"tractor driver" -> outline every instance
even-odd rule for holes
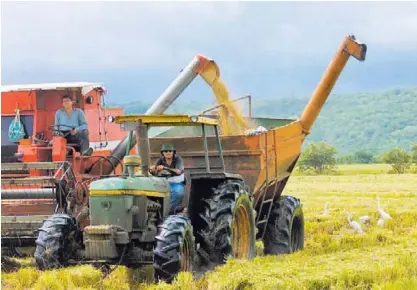
[[[157,160],[156,165],[151,166],[150,169],[151,173],[156,175],[166,167],[170,168],[176,175],[172,176],[167,179],[170,184],[171,190],[171,194],[170,211],[173,212],[175,208],[181,204],[184,196],[185,181],[184,172],[184,164],[183,160],[180,156],[176,155],[176,150],[173,144],[167,143],[162,145],[161,150],[161,157]]]
[[[57,111],[55,117],[55,130],[58,130],[65,134],[65,139],[66,137],[68,143],[72,143],[79,144],[82,155],[91,155],[93,149],[89,147],[88,125],[85,114],[81,109],[73,107],[72,98],[67,95],[63,95],[62,100],[63,108]],[[66,125],[64,126],[56,126],[58,125]]]

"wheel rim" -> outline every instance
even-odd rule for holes
[[[190,251],[189,244],[187,238],[185,238],[183,242],[183,245],[181,251],[181,264],[180,271],[183,272],[189,271],[191,270]]]
[[[240,259],[249,257],[250,243],[250,235],[249,216],[247,212],[245,207],[241,204],[236,210],[232,225],[232,254],[234,258]]]

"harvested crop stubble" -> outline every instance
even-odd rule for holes
[[[304,205],[306,225],[306,235],[305,250],[294,254],[283,256],[262,256],[262,243],[257,243],[257,252],[259,256],[250,261],[229,260],[226,264],[196,281],[190,273],[181,273],[171,286],[164,283],[157,285],[152,283],[152,267],[145,267],[133,271],[121,266],[104,279],[102,273],[91,266],[82,266],[43,272],[38,271],[28,265],[14,273],[2,273],[2,289],[168,289],[288,289],[417,289],[417,180],[414,175],[395,176],[382,174],[376,175],[331,176],[292,176],[285,193],[300,197]],[[345,211],[351,211],[356,222],[361,215],[368,215],[371,219],[370,226],[362,226],[366,234],[361,235],[355,234],[349,225]],[[382,229],[375,224],[378,217],[376,196],[381,197],[381,206],[393,217]],[[322,215],[325,202],[329,201],[329,213],[327,217]]]

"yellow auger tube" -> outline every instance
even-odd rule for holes
[[[306,134],[310,133],[311,128],[319,114],[326,100],[334,86],[339,76],[350,56],[354,57],[360,61],[364,61],[367,49],[367,45],[357,43],[354,36],[349,36],[345,38],[336,54],[329,65],[303,113],[302,113],[300,121],[302,125],[304,133]]]

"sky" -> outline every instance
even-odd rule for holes
[[[344,37],[351,34],[368,46],[367,60],[363,63],[351,58],[334,89],[334,93],[350,93],[379,90],[395,87],[405,87],[416,86],[417,54],[417,3],[409,2],[105,2],[9,2],[1,2],[1,56],[2,84],[17,84],[78,81],[103,82],[108,90],[110,101],[114,103],[153,102],[198,52],[215,60],[232,97],[250,94],[255,98],[305,97],[312,93]],[[190,100],[214,100],[209,89],[202,80],[196,79],[180,98]]]

